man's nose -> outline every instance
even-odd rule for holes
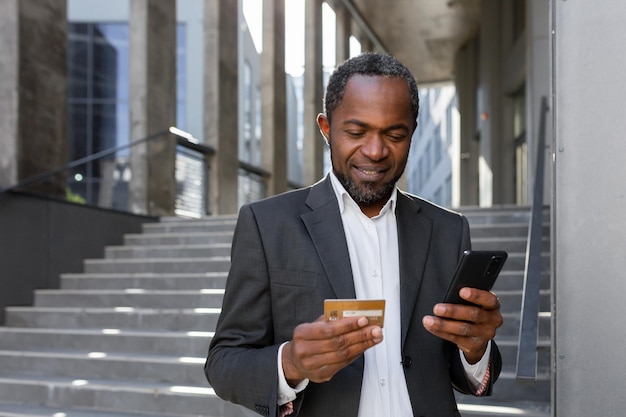
[[[384,159],[388,154],[389,150],[383,137],[379,134],[370,134],[366,139],[365,143],[362,145],[361,150],[362,154],[369,158],[371,160],[376,161]]]

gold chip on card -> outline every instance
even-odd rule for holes
[[[326,299],[324,302],[324,315],[325,321],[332,321],[344,318],[365,316],[369,320],[369,324],[374,324],[383,327],[384,320],[385,300],[367,300],[345,299]]]

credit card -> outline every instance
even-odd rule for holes
[[[367,300],[345,299],[326,299],[324,302],[324,313],[325,321],[331,321],[338,320],[343,318],[364,316],[368,318],[370,324],[374,324],[383,327],[384,321],[385,300]]]

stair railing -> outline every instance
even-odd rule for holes
[[[119,183],[124,183],[128,187],[127,180],[130,164],[128,157],[120,157],[119,153],[138,145],[174,135],[178,147],[176,157],[177,185],[176,212],[181,212],[185,215],[198,217],[204,214],[209,206],[207,189],[208,177],[209,157],[215,154],[215,149],[202,144],[190,134],[175,127],[168,128],[145,137],[131,141],[129,143],[106,149],[72,161],[64,165],[24,179],[12,185],[0,189],[0,196],[5,193],[22,189],[47,181],[59,174],[93,162],[101,162],[100,172],[108,170],[108,177],[103,174],[97,201],[88,201],[81,195],[72,193],[71,187],[66,184],[66,190],[71,195],[67,199],[101,207],[117,209],[125,212],[128,206],[126,201],[119,201],[119,195],[124,195],[128,192],[119,192]],[[199,193],[204,198],[198,198]],[[195,204],[191,209],[189,204]],[[103,188],[109,189],[106,193]]]
[[[517,361],[516,380],[522,383],[535,383],[537,375],[537,361],[538,333],[541,268],[541,261],[543,229],[543,207],[546,123],[547,114],[549,110],[546,96],[541,99],[540,120],[537,149],[536,171],[528,239],[527,244],[522,301]]]

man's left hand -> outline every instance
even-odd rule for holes
[[[463,353],[468,363],[473,364],[479,361],[485,353],[488,342],[495,337],[496,329],[502,325],[503,319],[500,310],[500,304],[496,295],[488,291],[465,287],[460,290],[460,297],[478,306],[469,306],[458,304],[439,303],[434,306],[433,310],[434,316],[424,316],[423,325],[428,331],[437,336],[456,344]]]

